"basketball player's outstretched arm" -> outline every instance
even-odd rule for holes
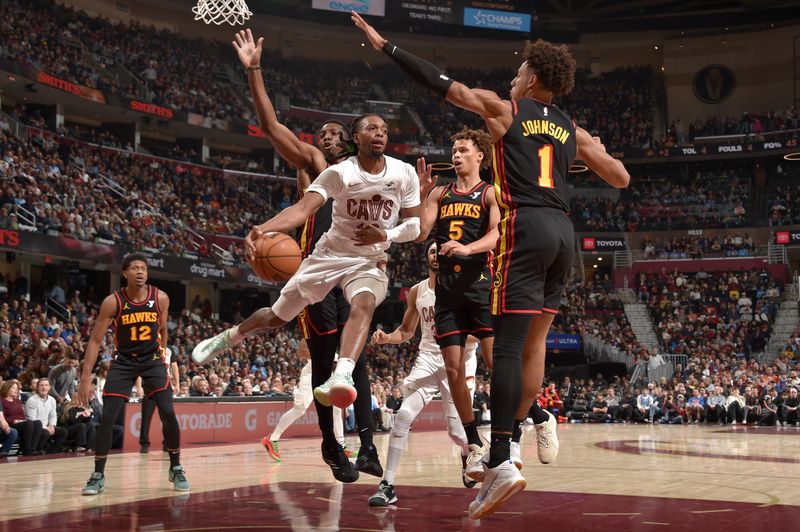
[[[512,105],[510,101],[504,100],[493,91],[482,89],[472,89],[449,78],[436,66],[392,44],[382,36],[357,13],[353,11],[350,16],[356,26],[363,31],[375,50],[382,51],[388,55],[410,76],[420,84],[432,90],[454,105],[475,113],[483,117],[492,136],[496,139],[501,138],[509,128],[513,119]]]
[[[326,200],[322,195],[315,192],[304,194],[298,202],[283,210],[274,217],[260,225],[256,226],[250,231],[245,239],[245,256],[248,261],[252,261],[255,255],[255,242],[261,235],[271,232],[287,232],[300,226],[311,216],[316,213]]]
[[[479,253],[484,253],[495,249],[499,235],[498,225],[500,221],[500,213],[494,193],[489,193],[484,196],[486,200],[489,213],[489,220],[487,232],[479,239],[474,242],[464,245],[454,240],[449,241],[444,243],[439,251],[440,255],[451,256],[466,256]]]
[[[85,350],[80,381],[77,394],[80,400],[88,404],[90,397],[90,389],[93,377],[93,370],[98,357],[100,345],[117,312],[117,301],[114,295],[109,295],[103,301],[92,329],[90,337]]]
[[[263,36],[255,42],[250,28],[236,33],[235,39],[232,43],[243,65],[247,70],[248,80],[260,126],[276,150],[285,160],[298,169],[310,169],[315,176],[328,166],[321,152],[315,147],[298,139],[291,130],[279,122],[273,106],[268,97],[260,66],[263,44]]]
[[[374,332],[372,338],[372,343],[376,345],[389,344],[400,344],[406,342],[415,335],[420,316],[416,306],[416,302],[418,290],[418,286],[414,286],[409,291],[407,295],[407,306],[401,323],[395,331],[388,333],[379,329]]]
[[[588,167],[610,185],[616,188],[626,188],[629,184],[630,180],[630,176],[621,161],[610,156],[598,137],[593,137],[581,127],[576,128],[577,155],[577,159],[584,161]]]

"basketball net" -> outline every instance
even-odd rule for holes
[[[194,20],[202,20],[207,24],[213,23],[217,25],[227,23],[233,26],[238,25],[244,25],[247,20],[252,16],[252,12],[248,8],[244,0],[198,0],[197,5],[191,9],[195,15]]]

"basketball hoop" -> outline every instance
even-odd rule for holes
[[[242,25],[254,14],[248,8],[244,0],[198,0],[197,5],[191,9],[195,15],[194,20],[202,20],[207,24],[213,23],[217,25],[227,23],[233,26]]]
[[[452,163],[444,162],[435,162],[430,164],[431,170],[438,171],[446,171],[451,170],[455,167]]]

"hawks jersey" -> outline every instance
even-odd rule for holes
[[[429,287],[429,280],[426,279],[416,285],[417,289],[416,308],[420,317],[421,338],[419,344],[419,350],[421,355],[424,353],[430,355],[441,356],[440,349],[436,341],[434,328],[435,324],[435,291]]]
[[[160,321],[160,310],[158,302],[158,289],[148,284],[146,298],[138,302],[133,301],[128,297],[124,288],[114,292],[118,306],[118,311],[115,320],[116,329],[115,333],[116,345],[119,354],[134,357],[142,355],[148,355],[159,351],[161,342],[159,325]]]
[[[492,187],[485,182],[481,181],[467,192],[458,192],[454,183],[446,186],[439,200],[436,227],[436,242],[439,249],[446,241],[453,240],[465,245],[477,241],[485,235],[488,229],[489,221],[489,212],[486,202],[486,194],[492,194]],[[439,255],[439,265],[446,271],[450,271],[454,266],[476,266],[481,267],[487,264],[487,253],[478,253],[465,257],[447,256]]]
[[[332,211],[332,200],[328,199],[320,209],[305,222],[300,239],[299,245],[303,253],[303,257],[307,257],[312,253],[321,237],[331,227]]]
[[[511,125],[503,138],[494,144],[493,175],[496,196],[502,210],[506,211],[520,207],[550,207],[570,212],[567,182],[569,169],[577,154],[576,129],[574,122],[556,106],[529,98],[517,101],[512,101],[514,117]]]
[[[307,190],[321,194],[325,200],[333,199],[331,228],[319,239],[316,249],[342,256],[384,256],[391,242],[384,242],[358,247],[354,240],[355,232],[368,223],[385,230],[395,227],[398,223],[400,209],[419,206],[419,183],[415,170],[410,165],[392,157],[384,156],[385,162],[384,170],[379,174],[371,174],[362,169],[355,155],[342,162],[332,166],[321,173]]]

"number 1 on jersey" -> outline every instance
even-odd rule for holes
[[[538,150],[538,154],[540,165],[540,174],[538,180],[539,187],[549,188],[553,188],[554,186],[552,175],[553,157],[553,146],[548,144],[543,146]]]

